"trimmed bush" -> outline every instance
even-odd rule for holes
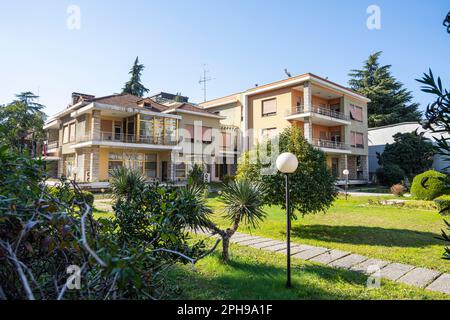
[[[446,175],[433,170],[430,170],[416,176],[413,181],[411,189],[411,193],[413,197],[418,200],[433,200],[438,197],[444,194],[447,190],[445,182]],[[428,179],[426,180],[423,184],[424,179]]]
[[[440,213],[446,215],[450,213],[450,195],[443,195],[434,199],[434,203],[435,203]]]
[[[63,202],[66,203],[72,203],[73,200],[75,196],[75,191],[72,189],[50,186],[52,187],[48,187],[48,191],[51,196],[58,199]],[[86,201],[87,204],[92,207],[94,203],[94,194],[88,191],[82,190],[78,200],[81,201]]]
[[[401,184],[396,184],[392,186],[391,186],[390,190],[392,194],[399,197],[403,196],[406,191],[406,187],[405,187]]]
[[[377,169],[376,174],[379,184],[383,185],[388,187],[393,185],[398,184],[403,181],[405,176],[405,172],[397,165],[393,164],[389,164],[384,166]]]

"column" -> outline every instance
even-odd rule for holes
[[[176,156],[176,152],[174,151],[173,150],[170,154],[170,160],[168,164],[168,180],[171,181],[175,181],[175,176]]]
[[[100,165],[100,150],[97,146],[97,148],[92,148],[90,156],[90,182],[94,182],[99,181]]]
[[[248,96],[244,95],[243,98],[243,106],[242,110],[243,114],[243,135],[242,152],[246,152],[249,148],[248,141],[249,143],[248,131],[249,127],[248,118]]]
[[[307,141],[312,144],[313,142],[313,126],[312,122],[310,118],[306,118],[304,124],[304,136]]]
[[[303,102],[305,110],[311,110],[312,108],[312,92],[311,83],[309,82],[305,82],[303,86]]]
[[[93,110],[92,112],[91,131],[90,129],[92,140],[97,141],[99,141],[101,138],[101,115],[101,111],[97,110]]]

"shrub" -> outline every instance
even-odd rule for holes
[[[440,213],[446,215],[450,213],[450,195],[442,195],[434,199],[434,203],[435,203]]]
[[[430,170],[416,176],[413,181],[411,189],[411,193],[414,198],[420,200],[433,200],[443,194],[447,191],[446,185],[445,183],[446,175],[433,170]]]
[[[406,191],[406,188],[401,184],[396,184],[391,186],[390,190],[392,194],[399,197],[403,196]]]
[[[376,173],[377,179],[379,184],[386,186],[391,186],[397,184],[399,184],[403,180],[405,176],[405,172],[397,165],[393,164],[388,164],[384,166],[377,169]]]
[[[59,200],[64,203],[72,203],[75,199],[80,202],[85,202],[91,207],[93,206],[95,198],[92,192],[86,191],[84,190],[77,193],[77,192],[69,187],[68,183],[64,186],[57,186],[59,187],[54,186],[48,187],[47,191],[48,191],[49,195]]]
[[[204,169],[202,165],[198,164],[194,164],[190,170],[187,177],[188,181],[189,184],[198,186],[202,186],[205,184],[204,181]]]
[[[222,182],[226,185],[227,185],[234,181],[235,180],[234,176],[228,175],[224,175],[222,179]]]

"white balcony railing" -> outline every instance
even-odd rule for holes
[[[349,145],[348,145],[344,143],[335,141],[318,139],[313,139],[312,144],[317,147],[324,148],[334,149],[343,150],[349,150]]]
[[[127,143],[155,144],[158,145],[175,145],[178,143],[178,139],[172,135],[167,134],[165,135],[161,134],[157,134],[153,136],[145,135],[137,135],[120,133],[110,132],[101,132],[99,138],[95,139],[91,133],[78,137],[77,142],[84,142],[94,140],[107,141]]]
[[[316,106],[314,105],[310,107],[306,107],[302,105],[296,107],[291,110],[289,115],[293,115],[300,114],[308,112],[311,112],[317,114],[326,116],[337,119],[343,120],[350,121],[350,116],[347,115],[341,112],[335,111],[328,108]]]

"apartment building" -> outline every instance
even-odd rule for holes
[[[237,158],[237,128],[220,124],[225,117],[212,113],[187,102],[186,96],[179,103],[166,98],[161,104],[150,97],[144,99],[128,94],[118,94],[101,97],[77,93],[72,93],[72,103],[66,108],[49,119],[44,128],[47,133],[44,155],[55,177],[65,176],[80,182],[89,182],[108,181],[112,169],[123,165],[141,171],[148,180],[171,181],[184,180],[191,165],[195,163],[203,164],[212,181],[220,180],[224,173],[232,172],[226,158]]]
[[[206,110],[223,117],[220,121],[222,125],[238,127],[242,130],[241,146],[243,150],[247,150],[263,140],[276,135],[289,126],[295,126],[300,128],[309,142],[321,150],[325,152],[329,168],[340,184],[345,183],[344,169],[349,169],[349,182],[353,184],[363,184],[368,182],[368,137],[367,104],[370,100],[350,89],[310,73],[263,85],[257,86],[241,92],[199,104]]]

